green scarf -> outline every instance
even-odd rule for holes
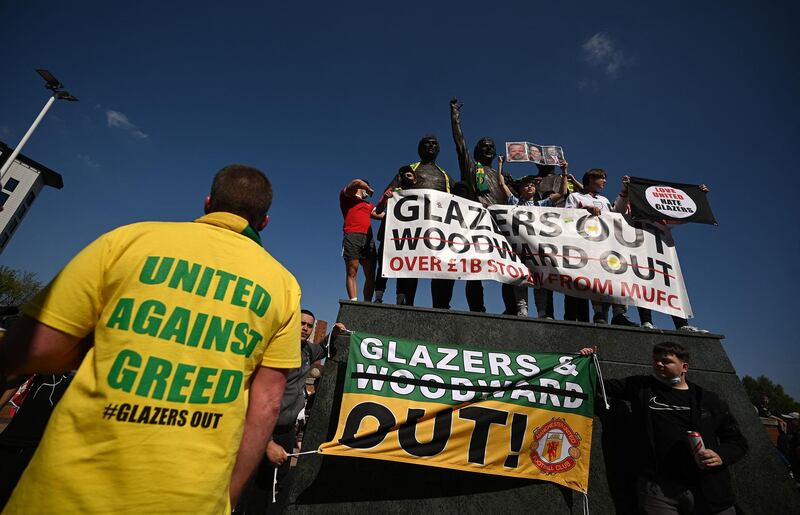
[[[488,183],[486,179],[486,172],[483,165],[476,161],[476,174],[475,172],[477,194],[482,194],[489,192],[489,187]]]

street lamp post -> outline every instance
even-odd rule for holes
[[[8,170],[36,128],[52,105],[57,100],[78,101],[78,99],[63,89],[63,85],[47,70],[41,69],[36,69],[37,73],[46,81],[45,87],[49,89],[53,92],[51,96],[24,136],[22,138],[13,151],[0,170],[0,184],[4,184],[3,180]]]

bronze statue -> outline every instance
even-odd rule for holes
[[[419,162],[409,164],[400,168],[397,174],[389,185],[392,189],[400,187],[401,179],[409,169],[415,173],[416,177],[415,189],[430,189],[450,193],[452,185],[452,181],[448,174],[441,168],[435,162],[440,150],[438,139],[432,135],[426,135],[419,141],[418,148]]]
[[[420,161],[401,167],[385,190],[388,194],[398,188],[412,189],[408,188],[408,184],[403,185],[403,178],[413,174],[415,178],[413,189],[429,189],[450,193],[453,183],[449,175],[440,167],[435,162],[440,150],[438,139],[432,135],[425,135],[418,143],[418,153]],[[431,279],[431,290],[432,304],[434,308],[449,309],[455,280],[441,279]],[[402,305],[413,305],[418,281],[416,278],[403,278],[397,280],[397,304]],[[382,234],[384,228],[382,223],[380,232],[381,246],[386,236]],[[391,240],[387,239],[387,243]]]
[[[450,102],[451,122],[453,137],[456,146],[462,182],[470,189],[471,199],[479,202],[485,206],[493,204],[505,204],[506,198],[498,179],[498,172],[491,166],[496,155],[496,149],[494,141],[490,138],[486,137],[481,138],[476,144],[472,155],[469,154],[464,136],[461,128],[460,111],[462,104],[454,97]],[[511,183],[511,177],[507,183]]]
[[[495,142],[491,138],[485,137],[481,138],[474,147],[473,154],[470,156],[461,127],[460,113],[461,105],[456,97],[450,101],[451,124],[453,137],[456,147],[462,181],[469,191],[470,199],[481,203],[484,207],[493,204],[507,204],[505,194],[499,182],[499,172],[491,167],[496,154]],[[479,312],[486,312],[483,297],[483,289],[481,281],[468,281],[465,287],[467,300],[470,311]],[[501,286],[505,309],[504,314],[516,314],[516,301],[513,287],[505,283]],[[506,183],[511,184],[513,180],[509,175]]]

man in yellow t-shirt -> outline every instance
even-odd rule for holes
[[[71,385],[54,411],[40,446],[2,513],[228,513],[261,458],[276,420],[288,370],[300,366],[300,289],[294,277],[263,249],[257,232],[266,227],[273,193],[268,179],[255,168],[231,164],[216,175],[205,204],[206,215],[190,223],[144,222],[121,227],[104,235],[82,250],[39,295],[22,308],[26,316],[15,324],[0,345],[0,375],[51,373],[79,369]]]

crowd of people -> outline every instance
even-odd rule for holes
[[[797,411],[778,415],[771,410],[769,396],[763,394],[754,405],[755,409],[767,430],[769,436],[775,446],[778,456],[788,469],[790,475],[800,487],[800,415]]]
[[[584,209],[594,216],[610,212],[625,213],[629,212],[628,187],[631,178],[623,175],[620,190],[613,203],[602,194],[608,180],[606,170],[592,167],[579,182],[569,171],[568,163],[563,159],[557,164],[562,173],[556,174],[556,165],[536,164],[537,174],[515,179],[503,170],[503,156],[497,157],[494,141],[488,137],[480,139],[470,154],[461,127],[461,104],[455,98],[450,102],[451,124],[460,170],[460,180],[456,181],[435,162],[440,148],[436,136],[425,134],[418,144],[419,161],[401,167],[375,203],[369,200],[375,190],[363,179],[353,179],[340,192],[340,207],[344,219],[342,253],[346,269],[346,289],[349,300],[357,301],[357,273],[360,265],[364,276],[362,301],[383,303],[388,281],[383,275],[381,265],[385,243],[385,220],[387,201],[397,190],[428,189],[449,193],[480,203],[485,207],[496,204]],[[640,326],[628,317],[626,305],[591,301],[564,294],[564,320],[606,324],[610,321],[611,325]],[[528,289],[503,284],[501,288],[505,314],[526,317],[534,311],[528,309]],[[454,288],[454,280],[432,279],[431,284],[432,307],[449,310]],[[555,319],[553,291],[543,287],[534,289],[535,314],[538,318]],[[465,295],[470,312],[486,312],[482,281],[470,280],[465,283]],[[399,278],[396,285],[396,304],[401,305],[414,305],[418,280],[414,278]],[[651,309],[637,308],[642,328],[655,329]],[[689,324],[685,318],[672,316],[675,329],[692,332],[709,332]],[[371,219],[380,220],[377,238],[379,244],[376,252]],[[497,168],[492,168],[496,156],[498,160]],[[590,303],[594,314],[590,319]],[[701,184],[702,191],[709,190]]]
[[[785,423],[783,430],[780,434],[778,439],[777,446],[781,458],[787,465],[790,471],[790,474],[800,488],[800,413],[796,412],[792,412],[781,416]]]

